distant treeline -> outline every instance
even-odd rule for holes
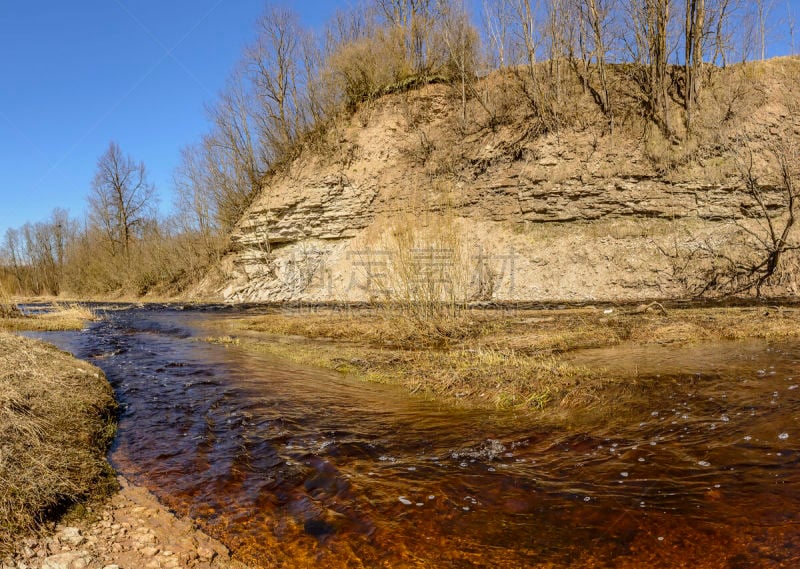
[[[257,33],[217,100],[208,106],[209,130],[201,139],[182,148],[182,160],[174,175],[175,213],[167,219],[157,218],[145,166],[128,156],[113,141],[100,159],[88,198],[89,218],[77,221],[58,208],[48,220],[7,231],[0,247],[0,285],[22,294],[174,293],[203,277],[225,251],[227,236],[270,175],[280,171],[306,148],[324,152],[330,130],[364,104],[377,98],[435,82],[452,86],[452,102],[460,117],[460,128],[477,119],[472,107],[481,109],[481,128],[495,128],[502,124],[510,106],[525,107],[528,134],[539,135],[572,125],[581,111],[574,103],[576,90],[589,98],[611,134],[624,121],[634,120],[673,144],[693,137],[697,103],[715,70],[750,59],[764,59],[770,37],[778,34],[793,52],[795,22],[792,4],[768,0],[485,0],[477,7],[462,0],[369,0],[337,13],[322,30],[304,29],[297,14],[288,8],[269,4],[257,25]],[[770,11],[785,11],[785,29],[770,29]]]

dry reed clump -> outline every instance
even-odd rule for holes
[[[116,405],[109,385],[99,370],[43,343],[0,332],[0,553],[8,552],[20,536],[36,531],[46,522],[85,500],[105,495],[113,489],[114,482],[113,473],[105,459],[105,454],[114,435]]]
[[[465,241],[465,229],[453,213],[451,189],[446,186],[431,187],[431,196],[420,198],[432,202],[426,206],[412,206],[406,214],[395,218],[385,229],[376,243],[377,249],[384,256],[380,261],[384,271],[374,281],[377,291],[374,308],[388,324],[394,343],[409,347],[435,346],[442,347],[474,336],[474,318],[466,315],[469,301],[477,296],[480,289],[490,285],[475,282],[475,275],[481,273]]]
[[[60,326],[60,329],[78,329],[82,328],[85,322],[97,320],[97,315],[93,309],[85,305],[78,303],[53,303],[51,309],[39,315],[38,318],[44,322]]]

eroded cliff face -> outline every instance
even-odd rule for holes
[[[659,174],[641,138],[621,130],[612,135],[595,124],[545,136],[524,135],[524,121],[493,128],[459,128],[457,111],[445,86],[430,86],[413,93],[386,97],[336,127],[280,174],[273,175],[233,233],[220,280],[205,282],[201,293],[218,295],[228,301],[356,301],[382,297],[392,286],[398,258],[411,259],[420,279],[452,280],[458,272],[460,294],[474,300],[634,300],[689,296],[702,289],[722,255],[754,257],[768,214],[777,220],[786,211],[787,191],[776,179],[761,177],[757,196],[743,181],[736,152],[730,145]],[[780,103],[752,108],[746,127],[764,162],[764,146],[772,140],[800,140],[800,118]],[[794,260],[787,257],[772,285],[774,294],[795,294]],[[447,240],[436,232],[447,226]]]

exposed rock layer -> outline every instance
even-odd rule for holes
[[[478,281],[481,271],[491,273],[494,282],[473,284],[466,296],[488,300],[545,300],[640,299],[691,295],[702,283],[689,284],[682,268],[702,250],[714,258],[731,251],[711,250],[727,243],[752,249],[753,232],[763,232],[766,215],[777,216],[786,208],[786,193],[774,177],[759,177],[759,204],[741,176],[741,152],[726,143],[704,149],[683,164],[659,172],[652,153],[637,134],[620,130],[612,136],[593,122],[545,136],[528,135],[524,116],[497,128],[477,127],[463,134],[456,124],[458,112],[444,86],[430,86],[414,93],[385,97],[329,132],[327,142],[308,149],[283,172],[272,176],[233,234],[231,251],[223,264],[221,281],[207,280],[199,294],[219,294],[228,301],[364,300],[386,292],[370,286],[376,273],[384,274],[399,252],[389,242],[398,229],[414,223],[426,231],[448,219],[459,225],[460,243],[471,251],[465,258],[480,261],[465,268]],[[776,140],[800,138],[800,117],[785,104],[761,98],[739,126],[757,152],[757,166],[770,159],[769,145]],[[794,279],[783,279],[775,293],[793,293]],[[444,249],[440,244],[417,239],[415,247]],[[681,153],[668,143],[663,153]],[[779,75],[787,70],[777,67],[770,72]],[[694,269],[703,279],[704,266]]]

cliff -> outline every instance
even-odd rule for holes
[[[785,58],[720,72],[704,99],[700,122],[693,137],[675,138],[655,133],[636,117],[619,112],[612,130],[606,117],[586,102],[569,123],[546,131],[534,127],[524,101],[509,94],[502,77],[485,78],[489,85],[464,108],[451,87],[432,84],[411,92],[387,95],[332,124],[323,135],[308,141],[297,159],[270,177],[231,237],[230,249],[217,273],[206,279],[197,294],[218,295],[228,301],[351,301],[382,297],[391,292],[437,282],[437,295],[452,287],[471,300],[638,300],[714,294],[716,285],[740,266],[756,266],[769,247],[770,227],[785,224],[792,194],[778,166],[800,147],[800,59]],[[789,250],[761,293],[790,296],[797,292],[797,258]]]

